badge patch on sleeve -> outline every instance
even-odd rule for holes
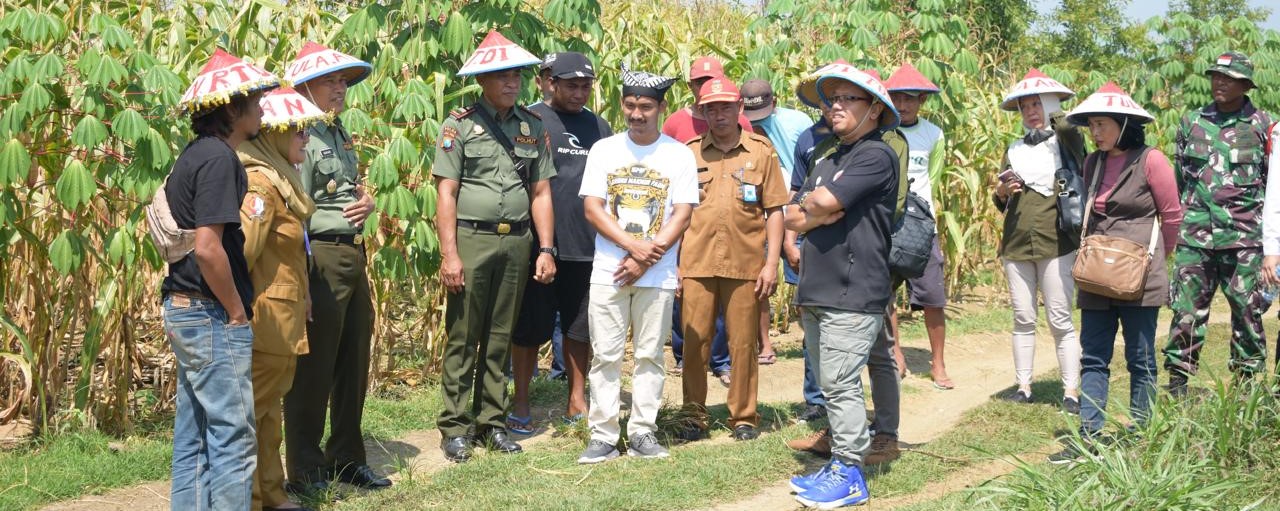
[[[457,138],[458,134],[457,130],[451,126],[447,126],[442,129],[440,140],[440,147],[444,152],[452,151],[455,147],[455,139]]]
[[[250,192],[246,197],[243,207],[245,213],[251,221],[263,220],[266,207],[264,198],[256,192]]]

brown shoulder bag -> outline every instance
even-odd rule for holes
[[[1088,225],[1103,170],[1103,157],[1097,157],[1082,227],[1083,238],[1072,271],[1077,288],[1087,292],[1123,301],[1135,301],[1143,296],[1147,272],[1153,258],[1159,225],[1159,216],[1153,219],[1150,242],[1147,247],[1128,239],[1100,234],[1088,235]],[[1145,159],[1145,152],[1139,160]]]

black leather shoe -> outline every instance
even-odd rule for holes
[[[734,428],[733,435],[734,439],[740,441],[755,440],[759,435],[757,428],[748,424],[742,424]]]
[[[702,440],[707,437],[707,432],[701,428],[695,425],[689,425],[677,431],[676,437],[686,442],[692,442]]]
[[[482,446],[491,451],[501,452],[507,454],[512,454],[521,453],[523,450],[519,444],[509,439],[507,432],[503,429],[493,429],[488,433],[475,439],[475,446]]]
[[[367,489],[379,489],[389,487],[393,484],[388,478],[378,475],[367,465],[348,465],[336,473],[335,479],[341,482]]]
[[[447,437],[442,439],[441,447],[447,459],[454,462],[460,463],[468,461],[471,457],[471,437],[465,436]]]

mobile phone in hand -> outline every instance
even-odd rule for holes
[[[1016,182],[1020,184],[1024,183],[1023,179],[1012,169],[1006,169],[998,175],[998,179],[1003,183],[1007,184],[1009,183]]]

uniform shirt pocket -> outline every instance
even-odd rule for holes
[[[1263,144],[1250,133],[1238,137],[1232,144],[1227,156],[1231,164],[1232,183],[1238,187],[1258,187],[1263,186],[1262,177],[1259,167],[1262,163],[1265,157]]]
[[[315,190],[313,196],[317,199],[336,196],[343,191],[345,186],[349,184],[349,180],[344,171],[345,167],[341,159],[335,156],[319,159],[316,165],[318,175],[314,185]]]

